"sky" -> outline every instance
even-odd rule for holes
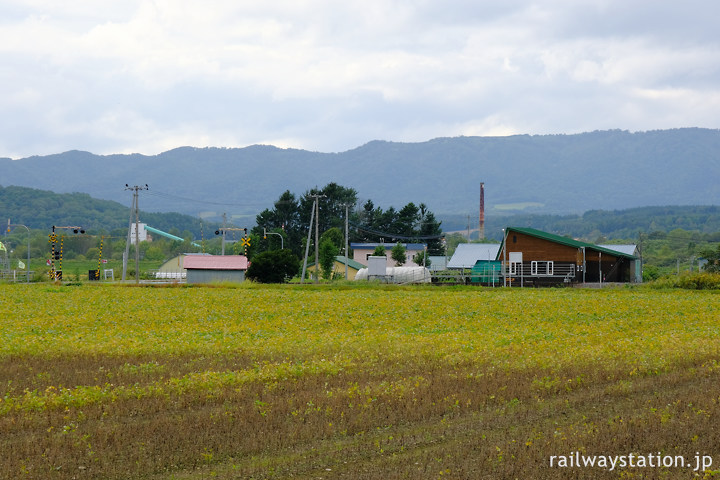
[[[374,140],[420,142],[440,137],[528,134],[568,134],[611,129],[637,131],[689,127],[720,128],[720,2],[713,0],[500,0],[275,0],[268,2],[237,0],[3,0],[0,4],[0,157],[18,158],[80,150],[101,154],[126,153],[157,154],[180,146],[239,147],[262,144],[324,152],[344,152]]]

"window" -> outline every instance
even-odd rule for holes
[[[531,261],[531,275],[536,276],[552,276],[554,273],[554,261]]]

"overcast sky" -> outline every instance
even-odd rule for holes
[[[154,154],[180,146],[240,147],[258,143],[326,152],[346,151],[375,139],[416,143],[441,136],[570,133],[609,129],[637,131],[682,127],[720,128],[720,3],[715,0],[558,0],[536,1],[508,0],[254,0],[2,0],[0,14],[0,157],[18,158],[80,149],[100,154],[135,153]]]

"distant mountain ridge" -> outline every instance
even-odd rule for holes
[[[0,159],[0,186],[16,185],[58,192],[81,192],[130,206],[131,194],[124,185],[149,185],[150,190],[141,194],[141,209],[216,217],[226,211],[230,216],[251,218],[274,202],[285,189],[300,195],[313,187],[333,182],[356,189],[361,199],[371,199],[378,206],[402,206],[409,202],[426,203],[435,214],[468,214],[477,217],[480,181],[485,183],[487,214],[528,213],[565,214],[658,205],[720,205],[720,129],[687,128],[634,133],[617,130],[568,135],[519,135],[507,137],[471,137],[439,138],[419,143],[375,141],[342,153],[325,153],[258,145],[242,148],[205,148],[183,147],[152,156],[136,154],[103,156],[77,151],[14,160]]]

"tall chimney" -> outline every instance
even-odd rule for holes
[[[484,193],[484,182],[480,182],[480,190],[479,213],[479,240],[483,240],[485,237],[484,229],[485,225],[485,216]]]

